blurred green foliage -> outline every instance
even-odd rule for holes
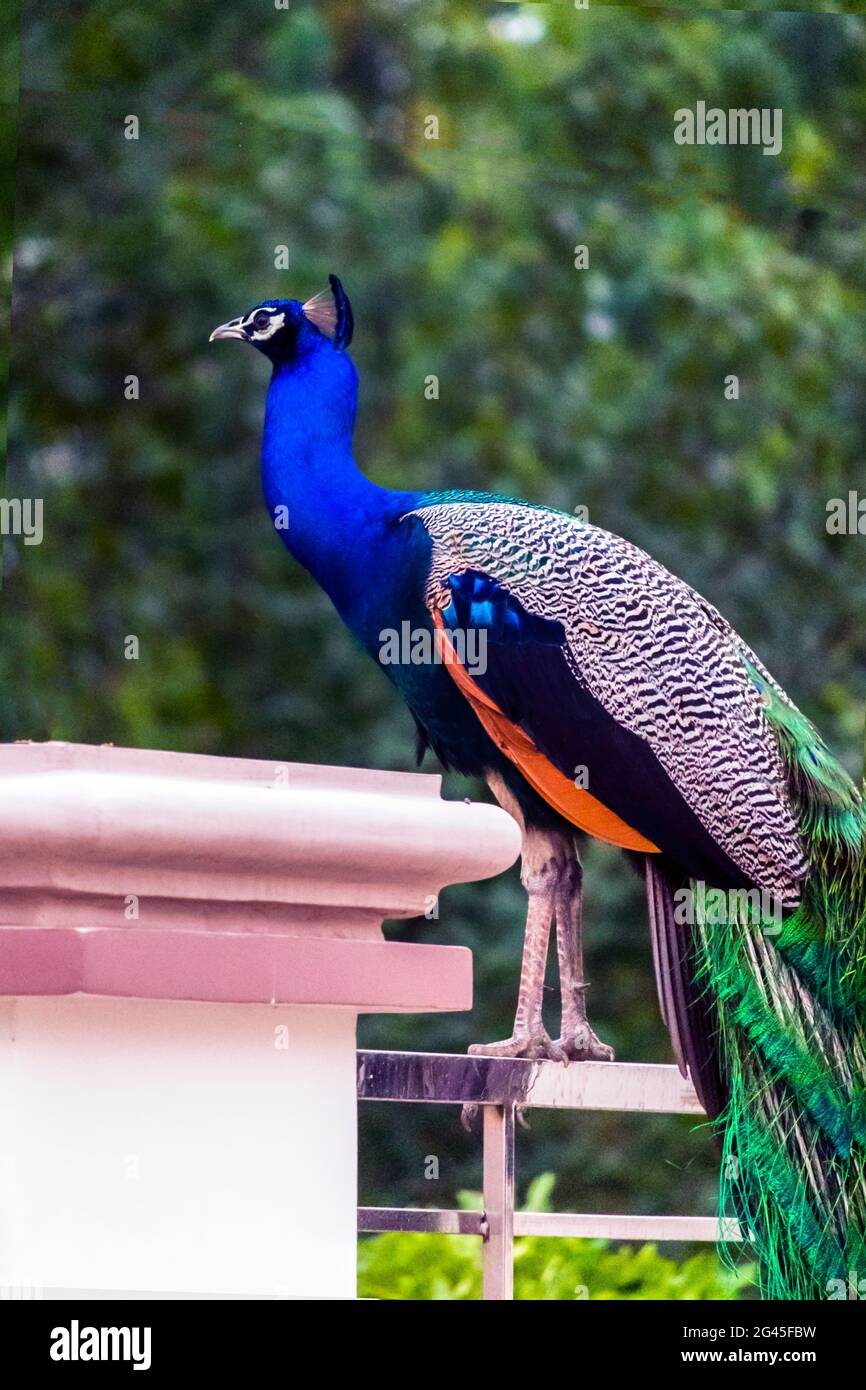
[[[14,218],[18,85],[20,66],[20,0],[9,0],[0,13],[0,461],[0,469],[5,473],[7,421],[13,248],[12,243]],[[0,535],[0,557],[2,553],[4,538]]]
[[[527,1301],[626,1300],[734,1300],[746,1282],[744,1276],[727,1272],[713,1251],[705,1249],[678,1262],[661,1254],[655,1245],[613,1247],[608,1241],[570,1238],[520,1237],[515,1242],[514,1299]],[[480,1299],[482,1283],[480,1242],[473,1236],[388,1233],[359,1242],[358,1297],[410,1301],[459,1301]]]
[[[859,774],[866,601],[863,537],[826,534],[826,500],[863,485],[866,141],[864,22],[853,15],[497,4],[476,0],[294,0],[286,11],[260,0],[120,7],[106,0],[25,6],[17,158],[11,431],[6,494],[45,497],[45,541],[38,548],[6,543],[0,653],[0,729],[4,738],[61,738],[257,757],[410,768],[412,723],[371,663],[353,648],[325,599],[284,553],[260,505],[257,463],[267,366],[255,353],[207,343],[209,329],[269,294],[311,295],[336,271],[352,293],[362,390],[356,450],[364,467],[385,485],[490,487],[573,509],[641,544],[720,606]],[[519,1172],[556,1171],[561,1204],[581,1210],[712,1212],[718,1159],[709,1134],[683,1117],[535,1113],[532,1134],[519,1136]],[[475,953],[477,1007],[470,1015],[363,1020],[365,1044],[452,1050],[508,1032],[518,970],[524,904],[515,871],[493,883],[447,890],[437,919],[389,927],[404,938],[469,944]],[[671,1060],[656,1008],[641,889],[616,854],[594,845],[587,851],[588,970],[595,1027],[627,1059]],[[440,1157],[436,1206],[478,1182],[480,1144],[442,1107],[363,1106],[361,1124],[363,1202],[430,1202],[425,1157]],[[677,147],[672,113],[697,101],[784,109],[784,149],[775,159],[752,147]],[[124,636],[139,636],[140,660],[124,660]],[[740,400],[725,400],[724,378],[739,375]],[[128,373],[140,378],[140,400],[123,398]],[[274,269],[275,246],[289,247],[289,271]],[[589,269],[574,269],[575,246],[589,247]],[[439,400],[424,398],[428,374],[440,377]],[[139,117],[139,139],[124,139],[126,116]],[[428,115],[439,118],[439,140],[424,138]],[[447,795],[484,793],[452,780]]]
[[[661,1255],[655,1245],[613,1247],[609,1241],[594,1239],[519,1237],[515,1242],[514,1267],[515,1299],[528,1301],[695,1300],[732,1300],[753,1289],[751,1265],[733,1272],[722,1267],[714,1251],[703,1248],[679,1263]],[[477,1237],[407,1233],[388,1233],[359,1242],[359,1297],[415,1301],[472,1300],[481,1297],[481,1246]],[[549,1211],[555,1175],[542,1173],[529,1187],[524,1211]],[[480,1193],[458,1193],[460,1207],[481,1210]]]

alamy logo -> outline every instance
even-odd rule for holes
[[[681,108],[674,113],[674,141],[681,145],[762,145],[764,155],[778,155],[782,147],[782,110],[778,108],[708,108],[705,101],[697,101],[695,109]]]
[[[0,498],[0,533],[4,536],[23,536],[25,546],[41,544],[43,537],[43,500],[28,498],[5,498]]]
[[[675,922],[680,925],[726,926],[733,921],[761,929],[765,935],[778,935],[784,919],[784,911],[780,901],[762,890],[741,888],[725,890],[707,886],[702,880],[696,880],[692,887],[678,889],[673,893]]]
[[[483,675],[487,669],[487,629],[449,629],[447,634],[439,629],[413,628],[408,620],[403,620],[399,630],[393,628],[383,629],[379,635],[379,660],[382,665],[421,665],[438,664],[463,666],[471,675]]]
[[[849,490],[846,498],[830,498],[826,505],[827,516],[826,523],[826,530],[828,534],[866,535],[866,497],[861,498],[856,490]]]
[[[69,1327],[59,1326],[52,1329],[51,1336],[50,1357],[56,1361],[123,1361],[132,1362],[134,1371],[151,1369],[151,1327],[112,1327],[80,1326],[79,1320],[73,1319]]]
[[[829,1300],[861,1300],[866,1297],[866,1279],[859,1277],[857,1271],[849,1270],[846,1281],[836,1277],[827,1282],[827,1296]]]

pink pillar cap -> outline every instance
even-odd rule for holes
[[[434,907],[443,886],[496,874],[513,863],[521,846],[517,825],[499,807],[440,799],[440,777],[81,745],[51,743],[0,745],[0,994],[85,994],[129,997],[350,1007],[358,1011],[464,1009],[471,1006],[471,954],[462,947],[384,941],[383,919],[427,915],[435,932]]]

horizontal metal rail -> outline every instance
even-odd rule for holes
[[[467,1104],[653,1113],[703,1114],[694,1089],[674,1066],[651,1064],[580,1062],[564,1066],[560,1063],[448,1054],[358,1051],[358,1099],[369,1100],[451,1104]]]
[[[712,1217],[559,1213],[514,1211],[513,1236],[604,1238],[615,1240],[713,1242],[720,1240],[738,1241],[740,1237],[738,1223],[733,1220],[719,1221]],[[435,1209],[362,1207],[358,1209],[358,1233],[413,1232],[478,1236],[486,1238],[487,1224],[483,1211]]]
[[[362,1208],[358,1209],[358,1233],[412,1232],[477,1236],[486,1238],[488,1228],[484,1213],[480,1211],[404,1208]]]
[[[358,1208],[358,1229],[361,1233],[404,1231],[475,1236],[482,1238],[484,1299],[512,1299],[513,1239],[520,1236],[599,1237],[626,1240],[693,1241],[742,1240],[737,1221],[695,1216],[519,1212],[514,1210],[514,1129],[516,1112],[525,1108],[701,1115],[703,1111],[693,1088],[675,1067],[648,1064],[581,1062],[565,1066],[553,1062],[443,1054],[358,1051],[357,1095],[359,1100],[462,1105],[468,1114],[483,1107],[483,1212],[403,1208]]]

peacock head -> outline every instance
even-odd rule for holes
[[[350,302],[339,279],[333,273],[329,278],[330,288],[303,303],[295,300],[270,299],[256,305],[245,314],[218,327],[210,334],[210,341],[221,339],[238,339],[249,343],[265,354],[275,365],[292,362],[325,338],[337,349],[347,348],[352,339],[353,317]]]

